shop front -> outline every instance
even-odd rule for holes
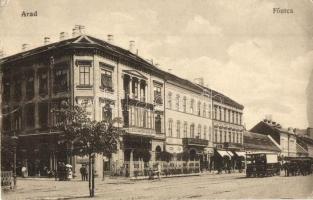
[[[207,147],[208,147],[208,140],[196,138],[184,138],[182,139],[183,147],[183,154],[188,156],[189,157],[188,160],[193,161],[200,161],[200,170],[203,170],[208,169],[209,163]]]

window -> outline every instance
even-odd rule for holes
[[[21,112],[20,108],[15,108],[15,110],[12,114],[13,118],[12,121],[13,119],[12,124],[12,130],[21,130],[22,126],[21,125]]]
[[[54,69],[54,92],[58,93],[59,92],[64,92],[68,90],[69,89],[68,80],[68,69],[63,67],[64,68],[59,67]]]
[[[11,95],[10,88],[11,90],[10,85],[11,87],[10,81],[8,77],[4,77],[6,78],[3,78],[3,98],[4,102],[9,102],[10,100],[10,93]]]
[[[139,85],[138,80],[137,78],[133,78],[132,83],[132,90],[133,96],[134,98],[138,98],[139,96],[138,97],[139,87],[138,89]]]
[[[235,132],[232,132],[233,136],[233,143],[235,143]]]
[[[239,134],[240,139],[239,143],[242,143],[242,133],[240,131],[240,136]]]
[[[100,88],[103,89],[105,89],[109,91],[113,91],[113,86],[112,75],[112,71],[106,70],[101,70],[101,84]]]
[[[206,141],[207,137],[207,128],[208,127],[204,126],[204,138]]]
[[[111,121],[112,119],[112,109],[109,103],[106,103],[104,107],[103,105],[102,112],[102,120],[105,121]]]
[[[32,71],[25,73],[26,85],[26,99],[28,100],[33,98],[34,96],[34,72]]]
[[[226,121],[226,116],[227,112],[226,108],[223,108],[223,112],[224,116],[223,117],[223,121]]]
[[[194,111],[194,101],[192,98],[190,101],[190,113],[192,113],[193,115]]]
[[[208,114],[208,118],[212,119],[211,118],[211,104],[208,104],[208,112],[207,110]]]
[[[34,116],[35,118],[34,111],[34,104],[27,104],[25,107],[25,112],[26,124],[26,128],[33,128],[35,124],[34,123],[35,121]]]
[[[204,102],[203,107],[203,117],[206,117],[206,104]]]
[[[201,136],[201,130],[202,128],[200,124],[198,126],[198,133],[197,138],[199,138],[200,140]]]
[[[158,104],[163,104],[162,93],[162,86],[160,85],[155,84],[154,87],[154,102]]]
[[[190,137],[193,138],[194,138],[194,127],[195,129],[194,124],[191,124],[190,127]]]
[[[217,106],[214,106],[214,108],[213,119],[217,119]]]
[[[161,118],[160,114],[157,114],[155,118],[155,127],[156,133],[161,133]]]
[[[82,64],[83,63],[79,64],[79,84],[83,86],[89,86],[90,84],[90,72],[91,64],[86,63]]]
[[[218,132],[215,128],[214,132],[214,136],[213,140],[216,142],[218,142],[217,137]]]
[[[181,121],[177,120],[176,127],[177,134],[177,138],[180,138],[180,122]]]
[[[14,78],[14,91],[13,96],[16,101],[17,101],[21,100],[22,94],[22,80],[20,76],[21,75],[15,75]]]
[[[231,122],[231,112],[232,111],[228,110],[228,122]]]
[[[239,117],[239,125],[242,125],[242,114],[240,112]]]
[[[47,95],[48,93],[48,74],[47,70],[39,70],[38,74],[39,88],[39,95],[43,97]]]
[[[185,96],[183,98],[183,112],[187,112],[186,108],[187,106],[187,100]]]
[[[239,143],[239,133],[237,131],[236,136],[236,142]]]
[[[219,109],[219,120],[222,120],[222,110],[220,106]]]
[[[199,101],[197,105],[197,113],[199,117],[201,114],[201,102]]]
[[[211,142],[212,140],[212,128],[213,127],[209,126],[209,136],[208,138]]]
[[[231,132],[228,133],[229,138],[227,139],[230,141],[227,141],[231,143],[232,142],[231,139]]]
[[[39,121],[39,125],[41,128],[45,128],[48,127],[48,112],[49,114],[48,109],[49,111],[48,107],[48,103],[47,102],[43,102],[38,104],[38,111]]]
[[[184,122],[184,131],[183,129],[184,133],[184,138],[187,138],[187,126],[188,128],[187,122]]]
[[[3,131],[10,131],[11,129],[11,121],[10,117],[11,117],[8,113],[7,115],[3,115],[2,120],[2,125]]]
[[[171,109],[172,107],[172,94],[170,91],[168,94],[168,108]]]
[[[176,95],[176,110],[180,111],[179,110],[180,104],[180,96],[178,95]]]
[[[225,129],[224,134],[224,142],[227,142],[227,131]]]
[[[171,138],[172,136],[172,130],[173,120],[171,119],[169,119],[168,126],[168,134]]]
[[[220,130],[220,134],[219,141],[221,144],[223,142],[222,131],[223,130]]]
[[[231,111],[231,123],[234,123],[234,113],[235,112]]]

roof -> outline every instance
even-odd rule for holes
[[[296,146],[296,150],[297,154],[308,154],[308,151],[300,145],[297,143]]]
[[[294,134],[293,129],[290,130],[282,127],[279,123],[269,120],[264,120],[259,123],[261,123],[269,127],[273,130],[277,130],[276,131],[288,134]]]
[[[163,76],[164,76],[165,80],[171,80],[179,83],[183,85],[191,88],[200,92],[207,90],[208,94],[212,93],[214,101],[220,102],[227,105],[242,109],[245,107],[225,95],[218,92],[209,88],[194,83],[186,79],[181,78],[171,73],[164,71],[137,55],[127,50],[107,42],[89,35],[81,35],[76,37],[75,37],[42,46],[19,53],[0,59],[1,63],[6,63],[25,58],[30,56],[57,49],[63,47],[71,47],[75,48],[82,47],[93,47],[107,50],[116,55],[125,58],[141,63],[143,68],[151,70]]]
[[[248,131],[245,131],[244,134],[243,142],[245,149],[262,150],[274,151],[279,152],[281,151],[279,147],[266,135],[256,133]]]

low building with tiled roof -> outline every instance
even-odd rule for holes
[[[252,132],[248,131],[244,131],[244,147],[246,152],[249,153],[275,153],[280,154],[281,150],[279,146],[271,136],[257,133]]]

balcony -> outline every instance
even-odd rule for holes
[[[123,128],[126,132],[126,134],[137,135],[147,137],[162,139],[165,139],[165,137],[164,133],[157,133],[155,129],[144,128],[140,127],[125,127]]]
[[[127,99],[122,99],[121,102],[123,107],[135,106],[136,107],[142,107],[146,108],[150,110],[153,110],[154,106],[153,104],[142,101],[135,99],[129,99],[125,98]]]
[[[183,145],[188,146],[199,146],[204,147],[208,146],[209,143],[208,140],[195,138],[182,138]]]

